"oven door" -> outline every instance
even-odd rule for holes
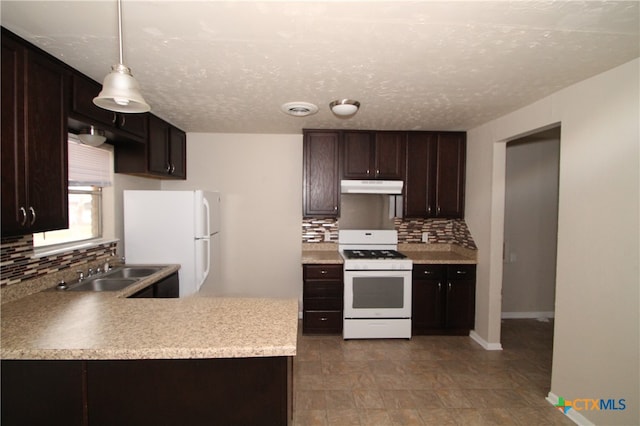
[[[344,318],[385,318],[389,319],[398,318],[411,318],[411,271],[380,271],[364,270],[360,271],[348,270],[344,272]]]

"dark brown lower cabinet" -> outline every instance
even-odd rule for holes
[[[341,334],[343,329],[343,267],[339,264],[304,264],[303,269],[303,334]]]
[[[1,425],[6,426],[22,426],[87,425],[86,398],[86,367],[82,361],[50,360],[45,361],[37,360],[1,360],[0,364],[1,368]]]
[[[176,272],[145,288],[128,297],[131,298],[179,298],[179,274]]]
[[[412,276],[412,334],[419,335],[441,334],[445,335],[468,335],[475,325],[475,265],[428,265],[414,264]]]
[[[292,411],[292,357],[260,357],[248,358],[152,360],[26,361],[2,360],[2,425],[97,425],[154,425],[286,425],[290,423]]]

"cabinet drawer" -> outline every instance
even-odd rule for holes
[[[321,264],[315,265],[311,264],[303,265],[303,280],[312,279],[335,279],[342,280],[342,273],[343,269],[341,264],[332,265]]]
[[[343,310],[343,301],[342,297],[339,298],[304,298],[303,303],[303,309],[306,310],[320,311],[327,310]]]
[[[422,280],[428,279],[429,280],[440,280],[444,279],[447,269],[446,265],[423,264],[413,265],[412,277],[413,279]]]
[[[343,319],[342,311],[309,311],[305,310],[303,313],[303,333],[339,333],[342,331]]]
[[[306,299],[311,298],[343,298],[343,286],[342,281],[312,281],[304,281],[303,297]]]
[[[470,264],[463,265],[447,265],[447,276],[449,280],[475,280],[476,274],[476,265]]]

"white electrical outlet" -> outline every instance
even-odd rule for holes
[[[331,239],[331,235],[330,230],[329,232],[328,230],[324,232],[324,241],[330,241]]]
[[[428,232],[422,232],[422,242],[425,243],[429,243],[429,237]]]

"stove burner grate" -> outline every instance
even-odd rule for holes
[[[370,249],[345,249],[344,254],[347,259],[403,259],[407,256],[395,250],[383,249],[378,249],[374,250]]]

